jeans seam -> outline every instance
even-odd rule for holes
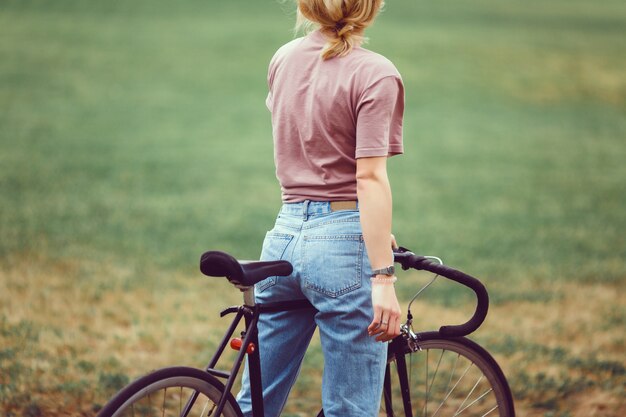
[[[311,229],[332,224],[349,223],[353,223],[360,222],[360,219],[340,219],[338,220],[328,220],[326,221],[313,224],[308,224],[303,227],[303,229]]]
[[[280,222],[276,222],[277,227],[278,226],[285,227],[291,229],[295,231],[299,231],[301,228],[300,226],[296,226],[286,223]]]

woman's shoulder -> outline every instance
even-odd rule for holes
[[[355,48],[350,55],[350,72],[354,75],[355,85],[359,91],[364,91],[382,80],[386,78],[392,78],[396,80],[397,85],[401,86],[403,83],[400,73],[392,61],[383,55],[373,51],[360,47],[362,48]]]
[[[284,54],[285,54],[294,49],[306,38],[304,37],[300,37],[293,39],[283,45],[276,51],[275,55]]]
[[[292,40],[279,47],[272,57],[270,63],[273,63],[290,54],[294,50],[295,50],[300,43],[306,38],[300,37]]]
[[[392,76],[400,77],[400,73],[392,61],[383,55],[368,49],[362,47],[353,49],[353,61],[358,70],[380,75],[381,77]]]

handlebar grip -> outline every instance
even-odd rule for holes
[[[451,337],[462,336],[469,334],[476,330],[485,320],[488,311],[489,301],[488,294],[483,284],[475,278],[464,273],[446,266],[433,263],[423,263],[423,269],[433,272],[452,280],[472,289],[476,295],[477,299],[477,307],[472,317],[466,323],[459,325],[442,326],[439,331],[445,336]]]
[[[394,254],[396,262],[400,263],[405,270],[410,268],[429,271],[459,283],[473,290],[477,298],[477,305],[473,316],[465,323],[458,325],[441,326],[439,330],[442,335],[448,337],[456,337],[468,335],[477,329],[484,321],[488,311],[489,303],[489,299],[487,291],[484,285],[477,279],[467,274],[444,265],[438,264],[423,256],[419,256],[401,247],[400,250]]]

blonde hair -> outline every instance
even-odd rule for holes
[[[313,23],[319,26],[321,31],[329,41],[322,52],[322,56],[324,60],[347,55],[354,47],[363,43],[364,39],[363,33],[365,28],[371,25],[384,3],[384,0],[297,0],[298,9],[297,14],[296,31]]]

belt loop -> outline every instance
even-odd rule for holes
[[[307,221],[308,219],[308,208],[310,201],[311,200],[304,200],[303,203],[303,214],[302,212],[303,217],[303,221]]]

